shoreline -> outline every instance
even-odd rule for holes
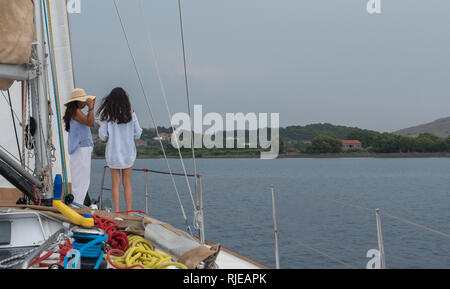
[[[346,153],[339,153],[317,154],[311,154],[289,153],[280,157],[282,158],[450,158],[450,153],[445,152],[427,153],[380,153],[358,152],[348,152]]]
[[[279,159],[286,158],[450,158],[450,153],[443,152],[429,153],[379,153],[357,152],[348,152],[346,153],[338,153],[316,154],[310,154],[292,153],[282,154],[278,156]],[[259,159],[261,156],[251,155],[238,155],[234,156],[209,156],[195,157],[201,159]],[[137,159],[163,159],[163,156],[138,156]],[[179,156],[167,156],[168,159],[179,159]],[[104,159],[104,157],[93,156],[92,159]],[[193,156],[183,156],[184,159],[191,159]]]

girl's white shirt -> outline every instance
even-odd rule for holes
[[[105,156],[106,161],[109,167],[115,169],[124,169],[132,167],[136,159],[136,148],[135,141],[141,137],[142,129],[134,111],[132,114],[132,121],[125,124],[118,124],[115,122],[102,122],[99,129],[99,135],[100,139],[107,142]]]

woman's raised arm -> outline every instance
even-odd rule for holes
[[[79,122],[80,123],[90,127],[94,127],[95,123],[95,119],[94,110],[95,100],[89,99],[87,100],[87,104],[89,108],[88,114],[87,116],[80,110],[82,109],[77,109],[73,119]]]

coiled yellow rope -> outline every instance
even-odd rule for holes
[[[176,262],[172,262],[170,256],[160,253],[156,252],[154,245],[141,236],[135,235],[128,236],[129,244],[129,249],[121,256],[116,256],[108,254],[108,261],[116,268],[120,268],[124,269],[129,268],[158,269],[162,269],[166,268],[170,266],[174,266],[183,269],[188,269],[184,264]]]

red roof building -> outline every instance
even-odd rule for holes
[[[148,143],[145,141],[140,139],[136,139],[138,140],[135,140],[136,146],[144,146]]]
[[[358,140],[342,140],[342,148],[344,151],[349,150],[358,150],[362,149],[362,143]]]

